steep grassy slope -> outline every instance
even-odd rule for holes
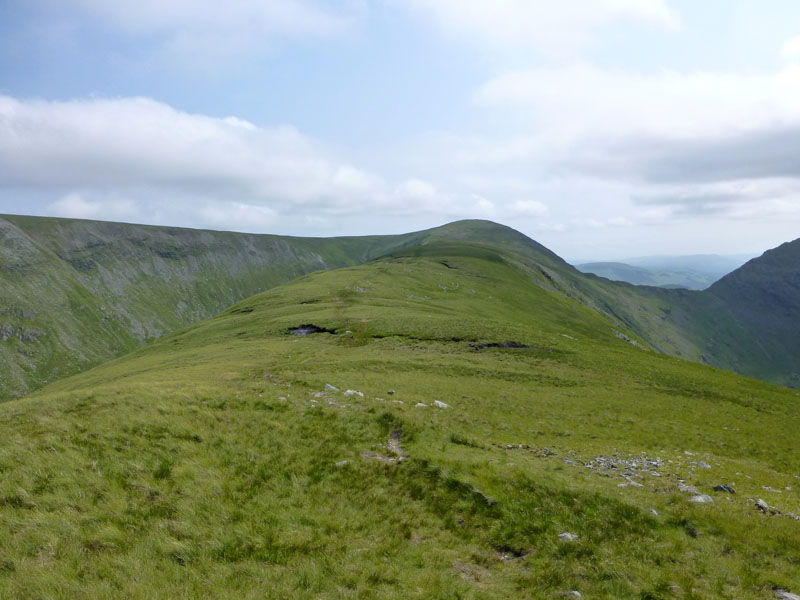
[[[310,271],[361,263],[414,236],[314,239],[204,231],[75,220],[5,216],[0,221],[0,398],[18,396],[39,385],[123,354],[165,333],[220,312],[224,307],[260,291],[291,280]]]
[[[722,300],[736,319],[749,334],[740,346],[740,362],[744,365],[743,372],[796,387],[800,386],[800,238],[767,252],[720,280],[709,289],[709,293]],[[757,365],[752,365],[747,358],[752,353],[762,358]]]
[[[558,259],[542,254],[543,266],[527,264],[512,252],[528,243],[508,232],[501,248],[439,239],[359,267],[315,274],[243,301],[217,317],[168,336],[145,349],[0,407],[0,595],[21,598],[558,598],[575,589],[588,598],[772,598],[777,587],[800,591],[800,523],[788,515],[800,513],[800,456],[794,450],[800,417],[798,393],[638,348],[615,335],[618,325],[541,282],[558,285]],[[713,497],[712,504],[689,503],[688,484]],[[764,513],[754,507],[759,496],[775,509]],[[724,482],[738,493],[711,491]],[[308,335],[294,336],[289,330],[303,326]]]

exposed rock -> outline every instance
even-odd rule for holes
[[[715,491],[731,493],[731,494],[735,494],[736,492],[732,487],[726,484],[719,484],[721,485],[717,485],[713,488]]]
[[[331,391],[336,392],[340,391],[339,388],[336,387],[330,384],[325,384],[325,391]]]
[[[427,405],[423,403],[420,402],[415,404],[416,407],[427,407]]]
[[[403,460],[399,457],[393,456],[389,456],[384,454],[373,452],[366,451],[361,453],[362,458],[366,460],[374,460],[388,464],[395,464]]]
[[[778,589],[775,593],[776,593],[776,597],[780,600],[800,600],[800,595],[794,594],[786,590],[782,589]]]
[[[572,598],[582,598],[582,594],[578,591],[576,590],[572,590],[566,594],[567,597]]]
[[[619,331],[614,331],[614,335],[620,339],[627,342],[635,347],[645,350],[648,349],[641,345],[640,343]]]
[[[436,407],[445,409],[450,407],[449,405],[445,403],[438,400],[434,400],[433,405]]]
[[[766,502],[759,498],[760,499],[757,499],[755,503],[755,507],[765,513],[769,512],[770,508],[768,504]]]
[[[16,330],[14,326],[5,322],[3,325],[0,325],[0,341],[8,341],[14,334]]]
[[[334,334],[336,330],[332,330],[312,324],[303,324],[296,327],[289,328],[288,332],[297,336],[304,336],[312,334],[321,333],[325,333]]]
[[[678,482],[678,489],[682,492],[696,495],[700,494],[700,490],[694,486],[686,484],[683,482]]]
[[[352,461],[348,460],[343,460],[335,463],[335,466],[340,467],[350,463]]]
[[[355,390],[349,389],[344,392],[345,397],[346,396],[355,396],[364,397],[364,395],[362,392]]]
[[[773,493],[781,493],[781,491],[770,487],[768,486],[762,486],[762,488],[765,492],[766,491]]]
[[[570,542],[577,541],[580,537],[576,534],[568,532],[563,532],[558,535],[559,539],[563,541]]]
[[[408,458],[404,451],[401,444],[401,433],[399,429],[393,429],[387,441],[387,446],[388,450],[397,456],[401,460]]]
[[[654,516],[658,516],[660,514],[654,509],[649,509],[649,513]]]
[[[394,390],[390,390],[386,393],[388,393],[388,395],[394,395],[395,393],[395,391]]]
[[[714,503],[713,499],[709,496],[704,494],[700,494],[690,498],[689,501],[695,503]]]
[[[696,463],[696,465],[697,467],[706,469],[710,469],[712,468],[710,464],[704,461],[700,461]]]

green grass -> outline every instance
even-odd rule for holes
[[[784,512],[800,513],[800,456],[795,450],[800,421],[797,392],[639,349],[615,336],[616,326],[598,313],[533,281],[534,274],[513,256],[473,244],[432,244],[361,266],[314,274],[244,301],[212,319],[173,334],[144,349],[0,407],[0,598],[552,598],[576,589],[587,598],[769,598],[776,587],[800,590],[800,523],[784,516],[762,514],[753,507],[759,496]],[[627,486],[623,474],[584,467],[598,457],[639,458],[661,459],[657,473],[641,470],[641,487]],[[713,505],[692,504],[677,486],[680,478],[714,497]],[[296,337],[288,328],[310,323],[336,332]],[[397,435],[407,458],[399,462],[387,445]],[[735,484],[735,496],[710,491],[718,483]],[[558,540],[565,530],[580,536],[574,543]],[[490,347],[510,341],[529,348]],[[323,396],[326,383],[341,389]]]

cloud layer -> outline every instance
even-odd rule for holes
[[[0,95],[0,181],[8,187],[44,189],[61,196],[50,205],[55,215],[85,218],[141,218],[140,206],[170,203],[191,206],[195,217],[210,225],[231,228],[259,229],[274,222],[279,214],[354,215],[370,210],[397,216],[421,214],[448,215],[472,205],[480,212],[491,211],[491,204],[483,198],[448,195],[429,182],[413,177],[393,183],[343,160],[334,149],[308,137],[289,126],[263,127],[235,118],[218,118],[186,113],[148,98],[95,99],[66,102],[24,101]]]
[[[573,54],[588,44],[595,29],[618,20],[629,20],[669,28],[677,28],[681,21],[663,0],[561,0],[557,2],[537,2],[529,0],[495,0],[489,5],[483,0],[402,0],[406,4],[431,19],[449,35],[471,41],[498,46],[532,47],[554,56]]]

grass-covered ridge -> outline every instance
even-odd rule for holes
[[[795,361],[800,352],[797,311],[800,301],[796,265],[791,244],[746,265],[707,291],[669,290],[614,282],[577,271],[552,252],[513,229],[486,221],[470,220],[403,235],[330,238],[304,238],[219,232],[66,219],[0,216],[0,400],[17,397],[45,384],[130,352],[163,335],[210,316],[251,295],[316,270],[358,265],[383,255],[432,255],[458,248],[498,254],[543,289],[554,291],[603,314],[618,326],[635,332],[653,350],[799,388]]]
[[[557,257],[540,269],[522,260],[511,238],[505,246],[433,240],[424,250],[410,248],[364,266],[314,274],[246,300],[210,320],[171,335],[127,357],[51,385],[32,396],[0,406],[0,595],[24,598],[165,597],[274,598],[551,598],[576,590],[586,598],[770,598],[776,588],[800,590],[800,523],[787,515],[800,513],[800,457],[794,449],[800,418],[797,392],[643,350],[618,336],[638,337],[554,288]],[[304,324],[331,332],[296,336],[288,331]],[[764,514],[754,506],[759,497],[781,513]],[[699,493],[713,496],[713,505],[688,502]],[[725,483],[738,493],[713,492],[712,486]],[[559,539],[561,532],[579,536],[573,542]]]

